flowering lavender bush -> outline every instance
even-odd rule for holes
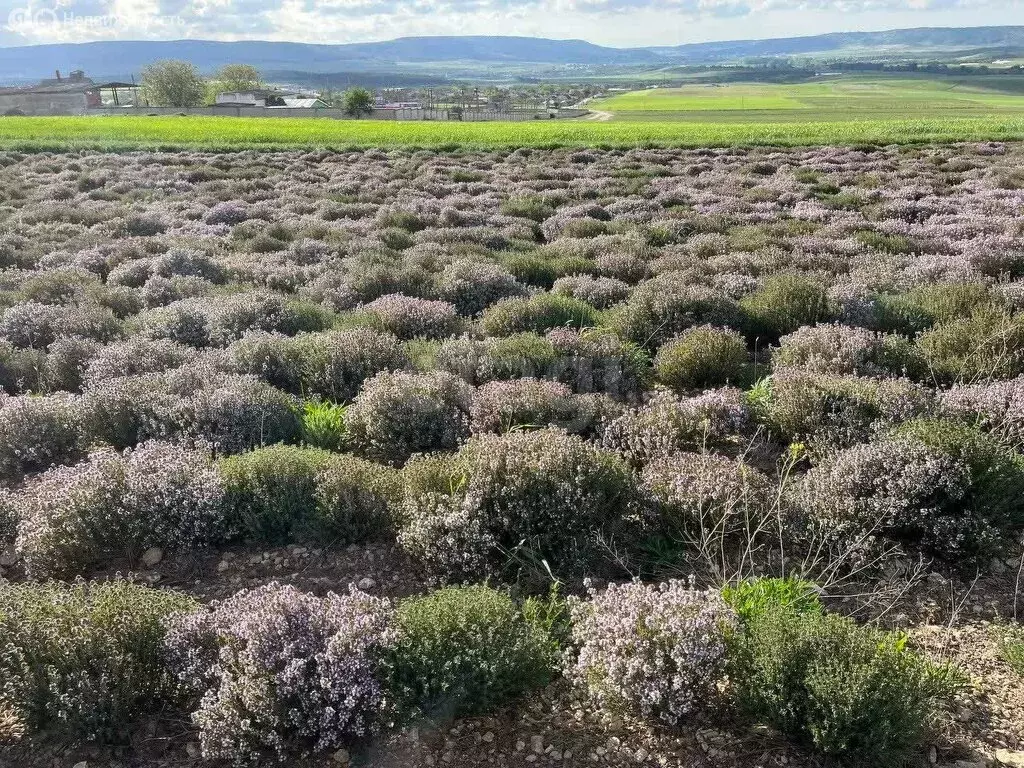
[[[591,420],[584,411],[583,404],[565,385],[556,382],[531,379],[520,379],[506,382],[494,382],[483,385],[475,393],[471,410],[471,429],[474,433],[483,432],[495,432],[504,433],[519,427],[559,426],[573,432],[581,432],[589,428]]]
[[[187,550],[215,543],[223,534],[223,484],[206,454],[152,441],[122,455],[110,450],[95,451],[81,464],[49,470],[17,493],[13,500],[20,521],[17,545],[32,576],[65,576],[81,573],[90,567],[114,558],[134,562],[149,547]]]
[[[363,312],[369,315],[382,330],[403,339],[426,338],[443,338],[457,334],[462,326],[455,307],[447,302],[422,299],[410,297],[399,294],[390,294],[379,298],[363,307]]]
[[[992,549],[998,545],[999,531],[986,516],[984,509],[971,509],[972,471],[964,460],[907,436],[853,446],[808,473],[800,493],[802,504],[813,516],[857,537],[872,536],[888,537],[953,558]]]
[[[566,674],[603,708],[628,711],[644,718],[676,726],[712,707],[717,697],[717,685],[725,673],[726,635],[735,622],[731,612],[716,591],[695,591],[684,582],[672,581],[655,586],[638,583],[612,584],[604,591],[590,590],[590,599],[571,602],[572,626],[571,637],[579,652],[568,664]]]
[[[348,746],[370,735],[389,703],[388,692],[382,684],[381,657],[396,640],[388,604],[351,588],[347,595],[330,594],[321,598],[273,583],[257,589],[241,591],[229,599],[170,620],[165,646],[183,689],[194,700],[193,720],[198,727],[203,758],[230,760],[237,765],[255,764],[269,755],[281,760]]]
[[[765,474],[743,462],[712,454],[680,453],[658,459],[645,467],[642,474],[642,489],[650,498],[666,531],[687,543],[715,542],[758,530],[764,523],[773,506],[776,486]]]
[[[169,590],[157,590],[119,580],[105,582],[65,584],[55,583],[0,584],[0,708],[24,734],[59,733],[67,737],[111,741],[126,740],[129,727],[145,714],[175,702],[175,683],[163,660],[164,619],[177,612],[195,608],[192,599]]]
[[[668,391],[659,389],[655,391],[645,405],[628,411],[608,423],[603,432],[602,443],[605,447],[620,453],[632,463],[640,465],[661,457],[681,451],[692,451],[708,447],[729,445],[742,436],[750,421],[750,414],[739,390],[725,389],[710,391],[700,396],[680,399]]]
[[[86,440],[83,428],[83,415],[80,399],[67,395],[39,397],[25,395],[0,399],[0,479],[13,483],[19,481],[24,475],[42,471],[54,465],[75,462],[82,454]]]
[[[531,432],[512,432],[505,435],[478,435],[471,439],[453,463],[427,475],[429,481],[408,485],[402,516],[405,522],[398,541],[428,568],[444,578],[480,574],[511,559],[538,563],[544,558],[556,571],[574,566],[593,568],[600,537],[618,532],[626,542],[638,532],[636,479],[618,458],[564,432],[550,428]]]
[[[607,277],[595,277],[588,275],[576,275],[559,278],[555,281],[552,288],[552,293],[568,296],[587,303],[598,309],[605,309],[626,299],[630,293],[630,286],[626,283],[615,278]]]
[[[1010,447],[1020,451],[1024,446],[1024,376],[1010,380],[968,385],[957,385],[941,394],[939,406],[942,414],[955,419],[977,424]]]
[[[472,389],[453,374],[437,372],[426,374],[415,374],[400,372],[384,372],[369,380],[346,412],[346,423],[350,445],[357,451],[376,461],[399,465],[403,463],[414,453],[436,450],[455,450],[469,433],[469,415],[472,399]]]
[[[924,372],[925,364],[917,348],[903,336],[875,333],[864,328],[856,328],[835,324],[824,324],[815,326],[805,326],[781,338],[779,347],[772,350],[772,365],[777,371],[789,367],[797,367],[817,373],[841,375],[877,376],[902,375],[916,378]]]
[[[443,270],[439,278],[439,295],[446,301],[454,305],[460,315],[470,317],[478,315],[491,305],[502,299],[526,295],[526,288],[515,279],[512,274],[498,265],[484,262],[461,260],[452,263]]]

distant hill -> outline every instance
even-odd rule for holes
[[[717,42],[646,48],[610,48],[578,40],[553,40],[525,37],[408,37],[384,42],[330,45],[259,41],[226,42],[197,40],[165,41],[113,41],[0,48],[0,83],[32,82],[51,75],[55,67],[65,71],[81,68],[94,77],[126,79],[147,64],[162,58],[186,59],[208,73],[225,64],[237,62],[253,63],[266,73],[283,72],[314,74],[350,73],[382,73],[399,74],[423,73],[424,66],[467,63],[501,66],[531,65],[658,66],[675,63],[710,63],[752,56],[774,56],[814,53],[837,54],[846,49],[911,50],[1024,50],[1024,26],[965,28],[935,28],[830,34],[779,39]]]

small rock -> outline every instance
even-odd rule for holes
[[[218,563],[217,570],[218,573],[223,573],[227,571],[230,567],[230,563],[226,560],[223,560]]]
[[[201,753],[200,745],[196,742],[188,742],[185,746],[185,751],[189,758],[193,759],[197,759],[200,757]]]
[[[18,561],[18,555],[13,543],[0,551],[0,566],[8,567],[15,565]]]
[[[369,577],[365,577],[358,582],[358,588],[363,591],[368,591],[374,589],[377,585],[375,580]]]
[[[520,740],[519,739],[516,743],[515,748],[516,752],[521,751],[525,748],[526,745],[524,741]]]
[[[1024,768],[1024,752],[1011,751],[1006,749],[997,749],[994,756],[997,763],[1003,766],[1008,766],[1011,768]]]
[[[539,735],[531,736],[531,748],[534,753],[539,754],[543,753],[544,749],[543,741],[543,737]]]
[[[937,764],[938,760],[938,756],[937,749],[935,745],[930,745],[928,753],[928,758],[929,764],[933,765]]]
[[[159,547],[151,547],[144,552],[141,559],[142,563],[147,567],[152,568],[162,560],[164,556],[163,550]]]
[[[80,761],[74,765],[74,768],[88,768],[88,762],[86,761]]]
[[[488,731],[483,734],[482,739],[485,743],[489,743],[493,742],[495,737],[493,731]]]
[[[350,761],[350,754],[346,749],[342,748],[333,753],[332,759],[335,763],[341,765],[347,765]]]

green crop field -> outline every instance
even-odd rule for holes
[[[1011,75],[931,77],[887,77],[841,76],[794,84],[745,83],[729,84],[697,84],[676,88],[655,88],[630,92],[593,102],[591,108],[613,113],[615,120],[706,120],[715,122],[758,121],[775,122],[815,120],[840,121],[844,120],[971,117],[1024,115],[1024,77]]]
[[[573,145],[586,146],[622,146],[659,145],[684,147],[750,145],[778,145],[782,146],[869,143],[880,144],[1024,139],[1024,111],[985,117],[814,121],[814,113],[804,112],[806,122],[708,121],[603,122],[578,120],[478,123],[369,121],[339,121],[327,119],[279,119],[267,118],[114,116],[110,117],[0,117],[0,147],[30,151],[77,149],[110,149],[190,147],[220,149],[251,147],[347,146],[500,147]]]

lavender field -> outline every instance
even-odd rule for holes
[[[908,147],[262,151],[0,153],[0,765],[592,765],[1024,765],[1024,248],[1024,145],[983,143]]]

